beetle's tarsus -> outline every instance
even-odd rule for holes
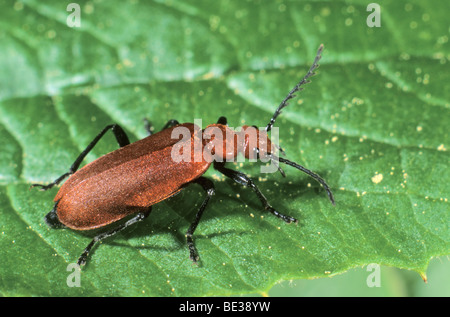
[[[47,185],[37,184],[32,184],[29,189],[30,190],[35,187],[39,187],[38,190],[43,191],[45,191],[52,188],[56,184],[52,183]]]
[[[188,246],[190,253],[190,258],[194,264],[198,265],[199,256],[197,250],[196,250],[194,242],[192,238],[192,234],[186,234],[186,238]]]
[[[192,259],[193,264],[198,265],[199,257],[199,255],[197,254],[191,254],[190,257],[191,261]]]
[[[272,213],[272,214],[288,223],[294,222],[298,221],[296,219],[290,216],[285,215],[277,211],[271,206],[266,198],[255,184],[252,179],[243,173],[225,167],[223,162],[219,163],[215,162],[214,164],[214,168],[226,176],[232,179],[236,182],[244,186],[251,188],[255,193],[259,199],[262,204],[264,209]]]
[[[286,215],[283,214],[277,211],[272,207],[269,205],[268,205],[264,208],[267,210],[277,217],[281,219],[287,223],[298,223],[298,221],[296,218]]]
[[[85,254],[83,253],[79,258],[77,262],[77,263],[80,267],[85,265],[86,263],[87,258],[87,254]]]

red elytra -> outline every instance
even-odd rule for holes
[[[214,134],[204,140],[200,134],[200,161],[196,162],[194,148],[196,133],[200,128],[191,123],[185,123],[167,128],[157,133],[107,154],[88,164],[71,176],[62,186],[53,200],[58,203],[56,213],[60,222],[71,229],[80,230],[96,229],[117,221],[127,216],[147,209],[151,206],[174,195],[186,185],[205,173],[212,163],[212,158],[204,157],[203,149],[213,144]],[[243,139],[243,144],[239,146],[237,142],[236,134],[225,125],[219,124],[213,124],[206,128],[216,127],[224,135],[228,134],[235,143],[227,148],[232,150],[226,152],[226,144],[227,140],[223,138],[224,148],[212,146],[211,151],[204,152],[221,156],[223,160],[236,158],[239,147],[246,153],[246,158],[250,158],[248,134]],[[186,148],[184,142],[190,147],[190,157],[189,161],[172,162],[175,144],[181,148]],[[174,130],[183,126],[189,131],[190,139],[186,140],[172,137]],[[243,126],[244,131],[251,127]],[[92,210],[101,211],[96,213]]]
[[[152,206],[176,194],[189,184],[196,183],[202,186],[207,195],[186,234],[191,260],[196,264],[199,258],[193,239],[193,234],[208,203],[215,191],[213,182],[202,176],[212,164],[215,169],[242,185],[250,187],[261,201],[263,208],[288,223],[298,221],[294,218],[283,214],[273,208],[252,180],[245,174],[225,167],[226,161],[237,157],[239,151],[247,158],[252,158],[255,153],[259,157],[268,157],[281,173],[285,176],[278,164],[280,162],[296,168],[306,173],[318,181],[326,190],[330,200],[334,204],[333,195],[329,187],[321,177],[300,165],[275,155],[276,146],[267,135],[281,111],[287,103],[314,72],[317,67],[323,48],[321,44],[314,61],[307,74],[289,93],[278,107],[264,131],[254,130],[248,126],[243,126],[240,135],[228,127],[225,117],[221,117],[216,124],[209,125],[203,130],[191,123],[180,124],[175,120],[170,120],[160,132],[152,134],[148,128],[150,136],[130,144],[124,130],[116,124],[105,127],[79,156],[67,173],[47,185],[32,184],[46,190],[58,185],[65,177],[70,176],[60,189],[54,199],[55,205],[45,218],[46,223],[53,228],[66,227],[77,230],[89,230],[103,227],[133,215],[129,220],[108,231],[96,235],[76,262],[80,265],[85,264],[88,256],[95,243],[111,236],[131,225],[144,219],[150,214]],[[119,144],[120,148],[99,158],[78,170],[80,163],[109,129],[113,132]],[[190,160],[174,160],[174,153],[183,155],[183,151],[190,150]],[[183,138],[174,130],[183,128],[189,132],[189,138]],[[196,156],[200,148],[201,156]],[[222,138],[217,138],[218,134],[222,134]],[[212,129],[216,134],[211,134]]]

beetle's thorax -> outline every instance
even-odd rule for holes
[[[234,160],[240,152],[248,159],[257,159],[257,149],[260,156],[272,152],[272,144],[265,131],[261,131],[256,127],[244,125],[240,130],[236,132],[227,126],[222,124],[213,124],[206,127],[203,131],[202,138],[204,159],[211,161],[215,160],[224,161]]]

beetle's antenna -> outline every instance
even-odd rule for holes
[[[314,75],[315,75],[314,70],[318,68],[318,63],[321,57],[321,53],[322,53],[324,47],[322,43],[318,49],[315,59],[309,70],[302,80],[294,87],[284,99],[278,107],[275,112],[267,126],[266,129],[267,132],[270,131],[277,117],[281,114],[281,110],[288,105],[288,101],[293,98],[295,97],[294,93],[302,90],[301,86],[305,84],[309,83],[308,78]]]
[[[277,160],[278,160],[283,163],[289,165],[298,169],[312,177],[322,185],[326,191],[329,198],[332,204],[335,205],[335,201],[332,193],[331,190],[328,185],[320,176],[300,165],[296,163],[283,158],[278,157]]]
[[[283,149],[277,144],[276,143],[272,143],[275,147],[280,153],[280,154],[284,156],[286,155]]]
[[[278,161],[279,163],[279,158],[272,154],[270,154],[271,164],[272,162],[284,178],[285,176],[286,178],[286,175],[282,168],[280,167]]]

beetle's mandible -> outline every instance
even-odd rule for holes
[[[185,145],[193,147],[196,135],[196,126],[191,123],[180,124],[175,120],[170,120],[159,133],[152,134],[147,125],[149,136],[131,144],[124,130],[117,123],[104,128],[78,157],[67,172],[48,185],[32,184],[32,188],[38,186],[42,190],[47,190],[61,183],[66,177],[70,176],[59,190],[54,200],[54,207],[45,217],[45,222],[52,228],[70,228],[76,230],[87,230],[100,228],[124,219],[119,225],[95,236],[78,259],[78,265],[84,265],[92,248],[97,242],[114,235],[127,227],[148,217],[153,205],[174,195],[189,184],[197,183],[206,191],[206,196],[186,234],[186,238],[191,260],[195,263],[200,259],[194,243],[193,234],[208,203],[215,191],[213,182],[202,176],[211,165],[217,170],[238,183],[253,190],[261,202],[264,209],[288,223],[297,222],[295,218],[282,214],[272,207],[252,179],[243,173],[227,168],[224,161],[237,156],[237,152],[216,151],[224,160],[208,160],[204,159],[188,162],[184,161],[174,162],[171,155],[175,145],[180,142],[180,138],[172,138],[172,133],[178,126],[190,131],[192,136]],[[284,154],[282,150],[268,139],[267,134],[256,133],[252,136],[253,140],[247,135],[239,141],[234,131],[228,128],[226,117],[220,117],[217,123],[209,126],[217,128],[224,134],[231,135],[235,149],[240,147],[245,157],[249,158],[251,153],[270,158],[284,177],[284,173],[278,164],[280,162],[298,169],[312,177],[324,187],[331,202],[335,203],[331,189],[320,176],[292,161],[276,156],[275,149]],[[81,162],[108,130],[112,131],[119,145],[119,149],[105,155],[79,169]],[[314,61],[306,75],[289,93],[279,105],[263,132],[270,132],[281,111],[295,95],[315,72],[324,46],[320,45]],[[211,139],[204,138],[201,144],[202,148],[211,146]],[[265,149],[250,146],[255,144],[266,144]],[[251,128],[243,125],[242,131]]]

